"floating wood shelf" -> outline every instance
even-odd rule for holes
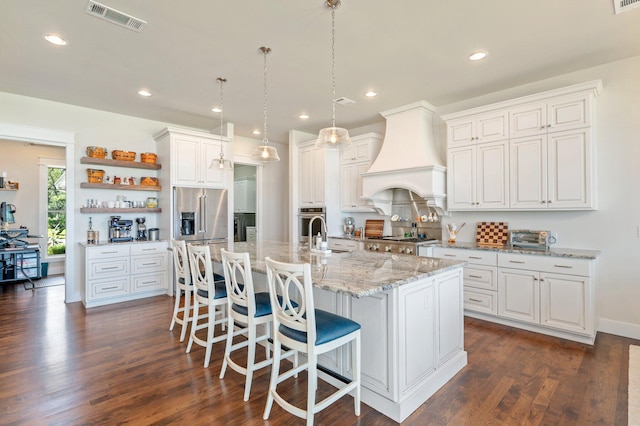
[[[0,191],[18,191],[18,189],[16,188],[0,188]]]
[[[84,207],[80,209],[80,213],[161,213],[163,209],[159,208],[88,208]]]
[[[153,170],[157,170],[161,169],[161,164],[139,162],[108,159],[97,158],[91,157],[83,157],[79,160],[81,164],[87,164],[107,166],[121,167],[142,169]]]
[[[133,185],[108,184],[102,183],[94,183],[82,182],[80,185],[81,188],[96,189],[126,190],[149,191],[161,191],[163,187],[159,186]]]

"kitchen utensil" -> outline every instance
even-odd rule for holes
[[[159,239],[159,228],[150,228],[148,231],[150,241],[158,241]]]
[[[372,220],[370,219],[365,221],[365,237],[381,237],[383,234],[384,220]]]
[[[457,224],[453,223],[447,223],[446,226],[449,236],[449,240],[447,241],[451,244],[455,244],[456,240],[457,234],[461,228],[464,224],[464,222],[462,226],[458,226]]]
[[[394,222],[399,221],[400,217],[399,215],[395,214],[391,216],[391,222],[392,220]]]

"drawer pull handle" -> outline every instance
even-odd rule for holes
[[[154,251],[157,249],[153,248],[144,248],[146,249],[142,249],[142,251]]]
[[[142,284],[154,284],[157,282],[155,281],[146,281],[142,282]]]
[[[554,267],[562,268],[566,268],[570,269],[574,267],[573,266],[567,265],[556,265],[558,264],[554,265]]]
[[[112,286],[110,287],[103,287],[103,290],[108,290],[115,289],[119,288],[116,286]]]
[[[526,263],[523,261],[519,261],[511,260],[508,262],[518,264],[522,264]]]
[[[469,256],[470,259],[482,259],[481,257],[475,256]]]
[[[457,257],[457,256],[453,254],[449,254],[445,253],[444,256],[449,257]]]
[[[469,301],[480,303],[482,303],[482,300],[477,299],[473,298],[469,298]]]
[[[111,270],[118,269],[118,267],[116,266],[112,266],[114,267],[104,267],[102,268],[103,272],[105,270]]]
[[[100,253],[104,254],[116,254],[119,252],[117,251],[104,251]]]
[[[478,279],[482,278],[482,276],[476,275],[469,275],[470,278],[478,278]]]
[[[158,264],[156,263],[145,263],[140,266],[155,266]]]

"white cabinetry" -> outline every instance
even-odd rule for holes
[[[579,128],[590,127],[592,123],[591,104],[589,97],[582,95],[559,96],[547,102],[535,102],[512,109],[509,113],[510,127],[510,137],[514,138],[542,134]]]
[[[228,139],[208,134],[173,128],[168,128],[153,137],[160,143],[165,143],[169,145],[167,162],[170,164],[171,184],[175,186],[184,186],[210,188],[221,188],[227,186],[227,169],[221,169],[217,167],[210,168],[212,161],[218,159],[221,151],[221,144],[225,144],[224,149],[227,158],[231,157],[232,153],[228,143]]]
[[[508,139],[509,135],[509,118],[508,111],[503,110],[501,111],[492,111],[488,113],[475,115],[453,120],[447,122],[447,132],[448,147],[452,147],[472,144],[490,142]]]
[[[339,238],[328,238],[328,245],[329,249],[336,250],[351,251],[355,251],[364,250],[364,243],[360,241],[354,240],[350,240]]]
[[[94,246],[82,245],[85,249],[85,285],[83,301],[86,307],[98,306],[162,294],[166,294],[168,287],[167,242],[147,242],[130,244],[124,243],[109,245]]]
[[[508,171],[508,145],[506,141],[459,147],[448,150],[448,172],[447,176],[448,182],[448,208],[458,210],[469,210],[486,209],[493,210],[509,208],[508,185],[509,180]]]
[[[591,139],[591,129],[572,130],[512,139],[510,144],[511,204],[513,208],[533,210],[542,209],[586,209],[594,207],[595,203],[594,197],[593,166]]]
[[[497,262],[497,253],[488,251],[435,247],[433,256],[436,257],[459,260],[468,262],[463,270],[464,294],[464,307],[465,311],[479,312],[493,315],[497,315],[497,277],[498,273]]]
[[[328,153],[338,153],[334,151],[317,148],[313,144],[307,145],[300,148],[299,155],[300,188],[299,201],[301,207],[322,206],[326,206],[325,189],[325,182],[327,175],[326,171],[327,157]]]
[[[251,177],[242,177],[234,180],[234,212],[241,213],[255,213],[256,209],[256,185],[255,178]]]
[[[362,199],[363,190],[362,181],[362,174],[366,173],[372,163],[376,158],[380,150],[382,143],[382,138],[376,134],[371,133],[354,137],[353,136],[351,146],[342,150],[340,160],[340,206],[342,211],[346,212],[373,211],[368,205],[366,201]]]
[[[601,87],[599,80],[480,107],[445,116],[448,132],[448,164],[447,189],[448,209],[453,211],[474,209],[499,210],[536,210],[543,209],[570,210],[593,209],[597,206],[595,182],[595,165],[593,133],[595,98]],[[506,144],[499,148],[498,141]]]

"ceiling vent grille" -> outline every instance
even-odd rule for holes
[[[90,0],[87,6],[86,12],[91,15],[123,27],[133,30],[140,33],[147,22],[138,18],[133,17],[124,13],[104,5]]]
[[[617,14],[628,11],[633,8],[638,7],[640,6],[640,0],[614,0],[614,4],[615,14]]]
[[[355,104],[355,101],[345,97],[340,97],[336,99],[335,98],[335,103],[345,107],[348,106]]]

